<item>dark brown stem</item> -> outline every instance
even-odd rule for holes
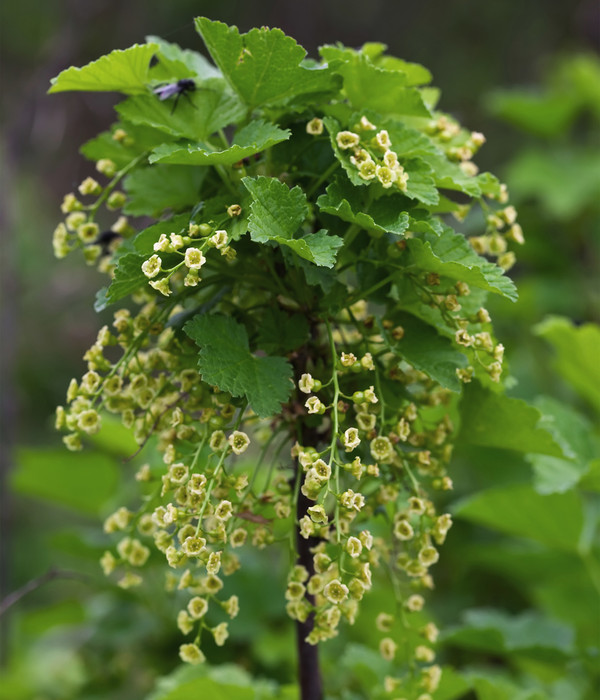
[[[314,613],[311,613],[305,622],[296,621],[296,630],[300,693],[300,700],[322,700],[323,695],[318,646],[309,644],[305,639],[313,629],[314,623]],[[314,576],[313,556],[310,549],[317,544],[317,540],[312,537],[306,539],[302,537],[298,525],[296,529],[297,564],[305,567],[310,576]],[[299,491],[296,512],[298,522],[307,514],[307,510],[312,503]],[[312,435],[313,431],[303,426],[302,433],[303,445],[316,444],[316,435]],[[306,592],[306,600],[314,606],[314,597]],[[296,469],[302,472],[302,468],[296,461]]]

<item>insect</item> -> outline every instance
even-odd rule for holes
[[[101,256],[109,255],[113,250],[113,246],[116,241],[122,238],[121,234],[119,234],[111,230],[107,230],[100,233],[89,245],[99,245],[101,248]]]
[[[181,79],[176,82],[157,87],[152,91],[157,95],[161,101],[167,100],[171,97],[175,96],[175,98],[171,112],[173,113],[182,94],[190,103],[195,109],[195,107],[188,94],[196,90],[196,84],[194,80],[187,78],[185,79]]]

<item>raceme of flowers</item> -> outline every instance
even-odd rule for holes
[[[107,516],[103,529],[116,539],[100,560],[104,572],[125,589],[142,585],[147,567],[166,564],[165,587],[183,601],[174,621],[184,637],[179,657],[190,665],[204,662],[208,636],[220,647],[233,631],[242,600],[233,591],[244,547],[293,546],[295,529],[310,551],[311,565],[301,565],[293,554],[281,603],[294,621],[314,620],[306,642],[315,645],[338,635],[343,624],[354,624],[364,600],[384,578],[392,582],[395,600],[383,602],[373,624],[379,635],[379,653],[391,666],[383,684],[385,693],[427,700],[441,682],[435,651],[438,629],[427,615],[426,598],[434,585],[433,571],[453,519],[435,504],[453,486],[449,471],[461,385],[473,381],[501,382],[504,347],[496,341],[481,287],[406,259],[411,240],[423,234],[419,222],[439,234],[436,208],[418,200],[418,172],[387,117],[339,110],[339,101],[318,97],[279,118],[294,135],[281,156],[277,145],[235,162],[212,160],[205,168],[196,204],[141,231],[125,212],[132,197],[127,178],[147,168],[148,151],[137,151],[126,165],[105,156],[93,158],[106,185],[89,176],[62,203],[65,219],[54,232],[53,246],[58,258],[78,249],[107,276],[119,307],[85,355],[87,372],[68,387],[65,405],[58,408],[56,422],[70,451],[82,449],[85,438],[100,431],[104,416],[115,414],[139,444],[136,476],[142,497]],[[491,184],[487,195],[474,196],[468,204],[451,204],[444,221],[464,219],[475,204],[483,215],[476,234],[468,238],[473,250],[508,270],[516,260],[510,245],[524,240],[504,185]],[[346,210],[336,225],[320,217],[317,199],[346,172],[355,189],[368,191],[367,205],[398,196],[410,215],[402,234],[368,223],[366,204],[361,225]],[[472,157],[486,139],[435,111],[431,119],[413,120],[410,128],[467,180],[478,176]],[[421,325],[430,324],[463,359],[449,378],[424,370],[409,350],[421,326],[405,322],[400,302],[405,301]],[[219,366],[199,369],[199,344],[186,332],[186,320],[217,315],[234,319],[241,334],[229,347],[218,338],[200,338],[201,359],[217,343],[224,361],[241,368],[220,381]],[[303,193],[298,222],[284,235],[287,207],[250,198],[243,178],[269,179]],[[261,373],[261,362],[274,359],[284,375],[281,386],[288,396],[268,418],[254,403],[271,399],[271,371]],[[109,132],[110,149],[136,148],[137,129],[123,121]],[[341,235],[337,259],[310,245],[327,226]],[[302,154],[312,148],[330,165],[307,173]],[[244,387],[244,366],[251,367],[259,386]],[[233,148],[222,131],[214,136],[213,148]],[[275,227],[271,239],[264,232],[265,220]],[[299,498],[309,504],[300,512]]]

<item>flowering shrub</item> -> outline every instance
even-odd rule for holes
[[[173,622],[181,631],[180,659],[193,665],[206,661],[202,642],[210,635],[219,647],[233,634],[238,607],[252,602],[223,592],[225,577],[235,578],[241,548],[282,545],[294,551],[282,602],[299,629],[300,679],[304,698],[321,697],[315,648],[356,621],[364,596],[376,596],[380,577],[392,579],[396,598],[396,615],[381,611],[372,622],[380,632],[379,653],[392,667],[380,697],[430,698],[442,676],[435,654],[438,627],[422,618],[440,549],[452,524],[451,515],[436,507],[436,493],[453,489],[448,468],[469,382],[491,403],[501,398],[503,347],[496,339],[485,303],[488,293],[516,299],[515,286],[504,273],[516,260],[512,247],[524,240],[505,187],[490,173],[479,173],[472,159],[485,140],[436,108],[439,95],[426,68],[386,55],[383,44],[367,44],[358,51],[337,45],[320,48],[321,62],[306,59],[304,50],[278,29],[255,29],[241,36],[235,28],[200,17],[195,22],[215,65],[199,54],[159,40],[114,52],[82,68],[70,68],[54,79],[51,90],[115,90],[129,96],[116,107],[120,121],[82,147],[83,155],[95,162],[99,181],[89,176],[61,205],[65,218],[53,235],[58,257],[77,251],[109,277],[96,299],[97,310],[115,307],[112,326],[103,326],[85,357],[88,372],[69,386],[66,405],[57,410],[57,425],[69,450],[80,450],[86,437],[99,431],[104,413],[116,414],[132,432],[146,461],[136,474],[141,497],[107,517],[104,530],[115,535],[115,547],[102,556],[103,571],[124,588],[143,585],[144,566],[155,549],[165,558],[167,590],[185,591],[188,600]],[[466,216],[472,236],[460,232]]]

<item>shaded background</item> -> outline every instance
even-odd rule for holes
[[[60,219],[61,198],[93,170],[78,153],[78,146],[111,124],[116,94],[70,93],[46,96],[49,80],[70,65],[80,66],[116,48],[125,48],[151,34],[202,52],[203,44],[193,28],[192,17],[203,15],[237,25],[243,31],[259,25],[279,26],[315,56],[318,45],[338,41],[353,47],[372,40],[387,43],[390,53],[428,66],[442,92],[440,108],[455,115],[466,126],[485,133],[489,141],[477,157],[478,165],[503,177],[518,154],[529,148],[580,146],[597,138],[597,121],[575,111],[572,120],[550,137],[512,126],[489,108],[493,90],[527,84],[539,90],[559,56],[599,51],[600,23],[597,1],[536,0],[403,2],[387,0],[219,1],[95,0],[16,0],[2,4],[0,17],[2,77],[2,122],[0,203],[2,299],[2,417],[1,453],[3,480],[12,464],[16,446],[52,445],[60,450],[60,440],[52,431],[54,406],[62,402],[69,379],[83,372],[82,354],[94,340],[100,322],[91,305],[101,277],[72,257],[59,262],[52,258],[51,232]],[[509,347],[519,347],[509,358],[519,383],[514,393],[529,398],[554,381],[542,362],[544,350],[526,335],[528,326],[549,313],[560,313],[581,322],[598,319],[598,206],[593,193],[576,210],[559,217],[525,190],[519,201],[526,236],[528,218],[533,234],[512,274],[526,300],[517,307],[499,304],[497,311],[500,339]],[[1,594],[42,573],[53,562],[47,550],[35,543],[41,524],[98,528],[97,519],[70,514],[18,497],[10,500],[2,488]],[[31,604],[36,611],[47,595],[39,591]],[[560,397],[573,398],[566,388],[551,386]],[[65,582],[64,589],[77,597],[82,589]],[[4,625],[2,655],[7,662],[7,629]],[[27,631],[18,626],[18,641],[27,640]],[[88,540],[92,561],[97,554]],[[123,629],[114,638],[123,641]]]

